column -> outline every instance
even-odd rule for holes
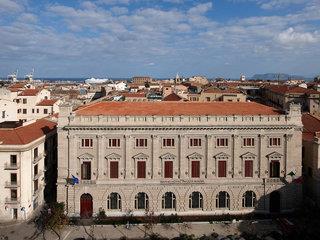
[[[206,144],[205,148],[206,146],[205,153],[205,178],[209,178],[207,177],[210,176],[209,166],[208,161],[209,163],[209,153],[210,145],[212,145],[211,142],[212,136],[210,135],[206,135]]]
[[[124,152],[125,170],[125,178],[128,179],[133,179],[134,170],[133,166],[134,166],[132,162],[130,147],[131,141],[131,136],[129,135],[125,135],[125,145]]]
[[[268,162],[265,158],[265,153],[264,149],[265,145],[265,139],[266,139],[264,134],[260,134],[259,136],[259,140],[258,157],[258,167],[257,165],[258,171],[258,178],[263,177],[267,177],[268,175],[269,174],[265,172],[268,170]]]
[[[227,177],[230,177],[229,173],[230,169],[232,172],[232,176],[234,177],[238,177],[239,175],[239,163],[238,165],[239,160],[238,159],[239,155],[238,148],[235,146],[241,146],[241,143],[239,143],[239,139],[240,139],[237,133],[236,133],[232,135],[232,148],[231,165],[230,167],[227,167]]]
[[[96,158],[96,180],[103,179],[104,175],[103,175],[105,170],[104,161],[104,143],[103,145],[104,136],[100,135],[97,135],[97,141]]]
[[[183,179],[187,179],[189,175],[189,173],[186,174],[187,171],[188,173],[188,162],[185,155],[185,146],[186,148],[185,140],[185,136],[183,135],[179,135],[180,140],[179,141],[179,157],[178,161],[179,174],[179,178]]]
[[[151,157],[150,155],[151,161],[151,179],[158,179],[162,176],[159,175],[159,171],[161,174],[161,169],[159,169],[158,153],[159,143],[159,139],[157,135],[151,135],[151,142],[152,140],[151,149]]]

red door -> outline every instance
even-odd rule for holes
[[[80,200],[80,214],[81,218],[91,218],[93,213],[93,205],[92,196],[89,194],[82,194]]]
[[[245,177],[253,177],[253,161],[249,160],[245,161]]]
[[[171,161],[165,161],[164,164],[164,178],[173,178],[173,162]]]
[[[118,162],[116,161],[111,161],[110,164],[110,178],[118,178]]]
[[[137,164],[137,178],[146,178],[146,162],[144,161],[138,161]]]
[[[192,169],[191,173],[191,177],[194,178],[199,178],[200,176],[200,161],[192,161],[191,166]]]
[[[226,161],[219,161],[218,164],[218,177],[226,177]]]

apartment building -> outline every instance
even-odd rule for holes
[[[41,119],[23,123],[21,122],[6,122],[0,123],[0,170],[1,174],[0,183],[0,220],[23,220],[28,219],[37,208],[44,203],[44,198],[51,199],[55,196],[55,186],[56,174],[54,174],[56,166],[56,123],[45,119]]]
[[[206,102],[218,101],[227,102],[245,102],[246,100],[246,94],[245,94],[238,90],[229,88],[230,89],[209,88],[211,89],[206,89],[201,92],[199,99],[199,101]]]
[[[134,76],[136,77],[132,77],[132,83],[135,84],[142,85],[140,84],[145,85],[143,84],[148,83],[152,82],[152,78],[147,76]]]
[[[13,101],[14,99],[10,91],[7,89],[3,87],[1,88],[0,89],[0,124],[1,122],[10,121],[17,121],[17,104]]]
[[[320,92],[316,91],[316,90],[304,88],[296,86],[278,85],[269,85],[262,88],[262,96],[267,100],[276,106],[284,110],[288,110],[291,103],[299,103],[301,106],[303,112],[308,112],[314,115],[320,115]]]
[[[319,171],[320,167],[320,119],[308,113],[302,114],[303,132],[303,138],[302,159],[304,178],[303,177],[304,191],[304,195],[315,202],[316,206],[320,206],[320,175]]]
[[[103,208],[108,215],[122,216],[131,210],[134,215],[143,215],[146,210],[167,214],[176,213],[182,215],[215,214],[233,214],[246,213],[254,211],[267,213],[292,211],[301,201],[301,184],[294,182],[295,177],[301,176],[301,120],[300,105],[291,105],[289,113],[285,115],[272,108],[252,102],[219,102],[211,103],[169,102],[100,102],[72,111],[72,107],[65,105],[60,108],[58,124],[58,163],[57,200],[65,202],[69,216],[91,217]],[[65,180],[72,177],[79,178],[79,184],[67,184]],[[293,171],[294,177],[287,175]]]

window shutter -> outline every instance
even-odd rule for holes
[[[226,161],[219,161],[218,164],[218,177],[226,177]]]
[[[193,178],[199,178],[200,176],[200,162],[198,161],[192,161],[191,166],[192,164],[191,169],[192,167],[191,176]]]
[[[118,178],[118,162],[116,161],[111,161],[110,164],[110,178]]]
[[[173,162],[171,161],[165,161],[164,164],[165,172],[164,177],[167,178],[173,178]]]
[[[144,161],[138,161],[137,164],[137,178],[146,178],[146,162]]]
[[[246,161],[245,162],[245,177],[253,177],[253,161],[249,160],[251,161],[248,160]]]

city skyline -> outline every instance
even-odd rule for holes
[[[320,5],[317,0],[228,0],[222,1],[156,0],[117,0],[75,1],[68,2],[60,1],[2,0],[0,4],[0,34],[6,37],[0,38],[0,76],[5,76],[18,69],[22,76],[36,68],[36,76],[47,77],[61,76],[66,77],[130,77],[134,75],[148,75],[157,77],[174,76],[177,72],[183,76],[204,75],[210,77],[221,76],[236,78],[242,73],[250,77],[255,73],[280,72],[311,77],[319,73]]]

